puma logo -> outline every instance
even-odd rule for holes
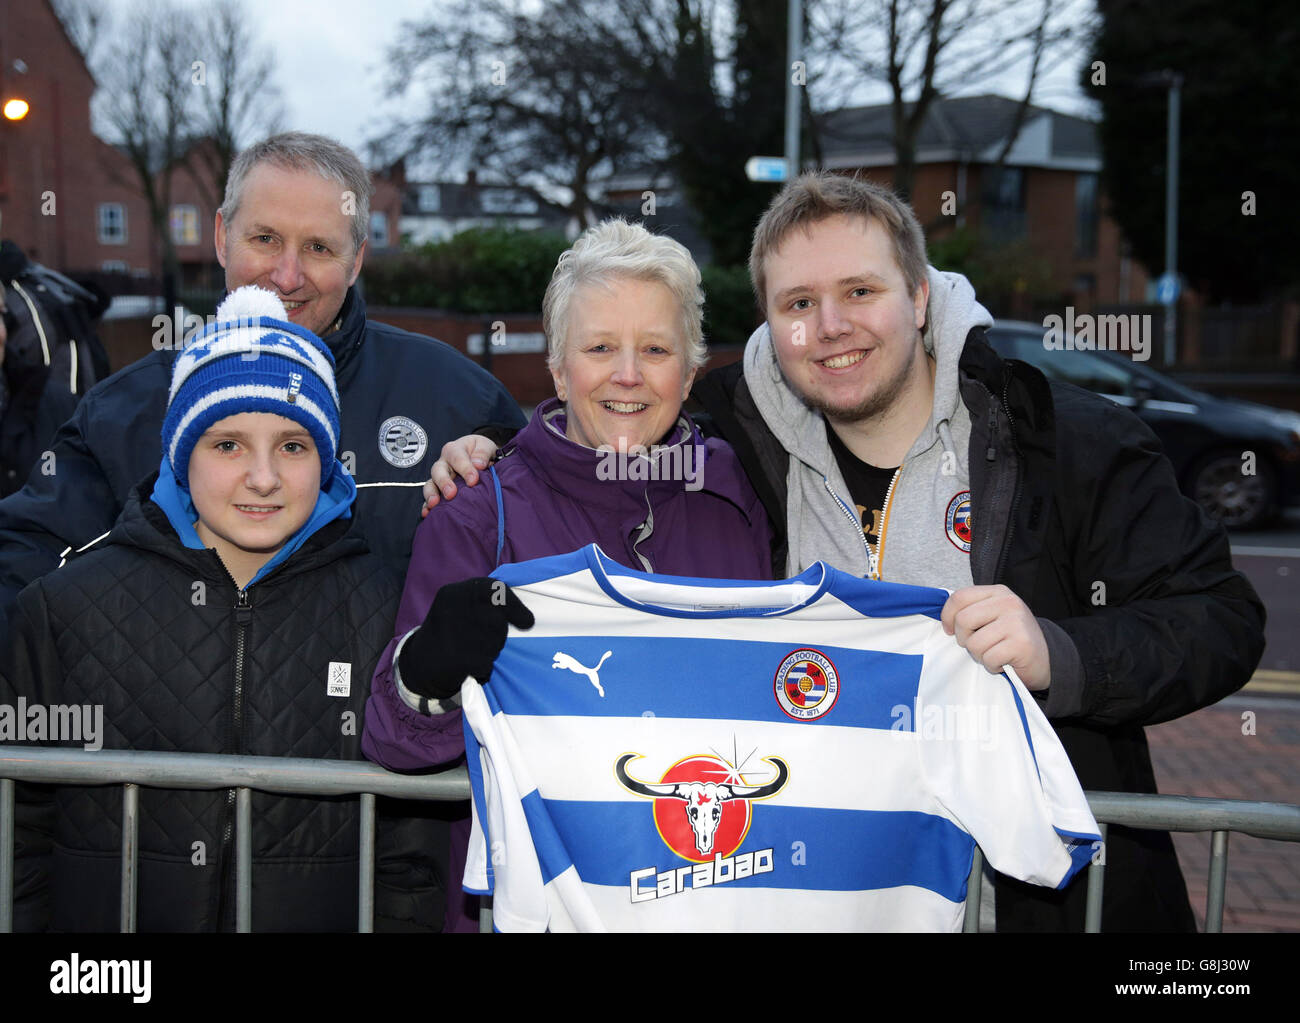
[[[606,694],[599,680],[599,671],[605,660],[611,656],[612,652],[607,650],[594,668],[588,668],[579,663],[570,655],[560,652],[555,652],[552,669],[564,668],[587,677],[602,699]]]

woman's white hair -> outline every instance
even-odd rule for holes
[[[686,373],[699,368],[707,361],[708,354],[703,338],[702,321],[704,300],[699,269],[687,249],[672,238],[652,234],[642,226],[611,218],[587,230],[560,257],[543,299],[543,329],[548,340],[548,367],[557,373],[562,368],[569,326],[569,312],[573,296],[580,287],[591,284],[605,285],[620,278],[660,282],[671,292],[680,310]]]

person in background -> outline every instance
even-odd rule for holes
[[[627,568],[662,574],[744,579],[771,578],[768,519],[727,443],[705,439],[680,408],[705,357],[699,269],[681,244],[616,219],[589,229],[561,256],[544,298],[543,323],[557,396],[538,406],[529,425],[506,446],[490,482],[431,512],[417,532],[394,635],[375,672],[362,747],[368,757],[396,771],[450,763],[465,753],[458,690],[468,675],[486,683],[510,624],[527,628],[533,619],[512,592],[500,595],[487,575],[498,564],[567,553],[592,542]],[[474,897],[465,896],[455,927],[474,930]],[[467,820],[454,838],[453,879],[468,842]]]
[[[59,427],[74,411],[77,404],[94,384],[109,374],[108,360],[93,326],[107,305],[107,298],[52,270],[31,261],[14,241],[7,239],[0,243],[0,287],[6,291],[5,316],[9,350],[1,384],[8,396],[0,405],[0,498],[20,490]]]

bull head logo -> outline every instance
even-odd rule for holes
[[[781,790],[788,780],[789,772],[787,764],[778,757],[763,758],[776,769],[777,777],[766,785],[754,786],[696,781],[685,782],[646,783],[633,778],[627,773],[626,765],[641,755],[630,753],[621,756],[615,764],[615,773],[620,783],[632,793],[652,798],[674,798],[682,801],[699,853],[707,855],[712,851],[716,831],[722,816],[722,803],[734,799],[752,800],[768,798]]]

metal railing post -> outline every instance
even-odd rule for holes
[[[358,933],[373,933],[375,854],[376,798],[373,793],[362,793],[360,799],[359,901],[358,910]]]
[[[1211,855],[1209,870],[1205,933],[1221,933],[1225,898],[1229,831],[1225,830],[1216,830],[1212,832]]]
[[[980,920],[983,864],[983,856],[982,851],[977,844],[974,849],[971,870],[967,884],[967,893],[965,915],[963,933],[978,933]]]
[[[15,827],[14,780],[0,778],[0,933],[11,933],[13,917],[13,882]]]
[[[138,858],[138,813],[139,785],[127,782],[123,786],[122,851],[120,905],[120,928],[122,933],[135,933],[137,925]]]
[[[236,802],[236,930],[240,933],[247,933],[251,931],[251,791],[248,787],[238,787]]]
[[[1101,847],[1094,855],[1089,867],[1085,915],[1085,933],[1100,933],[1104,888],[1105,852],[1108,830],[1108,824],[1100,821],[1099,828],[1101,839]]]

